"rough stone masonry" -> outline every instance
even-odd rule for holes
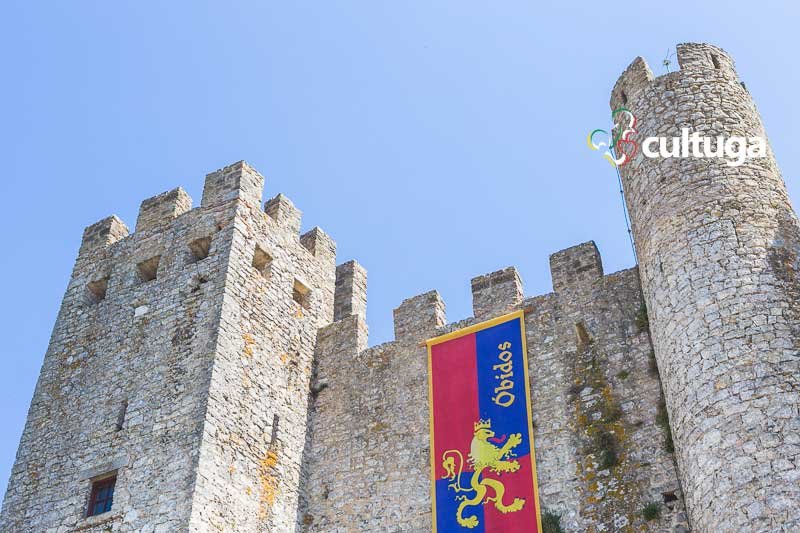
[[[434,290],[406,300],[394,311],[395,341],[368,348],[365,269],[353,260],[336,266],[335,242],[318,227],[300,236],[301,212],[282,194],[262,204],[263,178],[243,161],[207,175],[200,207],[180,188],[143,201],[134,234],[115,216],[87,227],[39,377],[0,516],[0,532],[133,531],[430,532],[428,411],[425,339],[518,309],[525,310],[538,481],[543,512],[559,516],[563,531],[796,531],[800,525],[799,327],[798,225],[773,157],[732,169],[720,161],[646,160],[640,156],[621,170],[641,267],[606,275],[595,243],[580,244],[550,256],[553,293],[526,298],[517,270],[509,268],[472,279],[473,318],[448,325],[442,300]],[[684,125],[723,134],[763,132],[760,120],[726,53],[708,45],[680,45],[681,70],[656,79],[638,58],[613,88],[612,107],[624,103],[640,117],[642,132],[673,136]],[[86,517],[92,484],[115,474],[117,480],[111,511]]]
[[[800,305],[799,253],[800,228],[772,151],[765,158],[749,159],[740,167],[727,166],[722,160],[689,158],[660,160],[640,157],[620,168],[641,270],[641,280],[650,320],[652,336],[675,441],[677,461],[692,525],[700,531],[739,530],[755,531],[800,530]],[[684,44],[677,47],[680,70],[655,79],[641,57],[631,64],[612,90],[611,107],[627,106],[638,117],[641,136],[676,136],[683,126],[710,136],[766,137],[761,119],[744,84],[740,81],[729,56],[720,48],[704,44]]]

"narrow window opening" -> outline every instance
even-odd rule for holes
[[[265,251],[261,247],[257,245],[253,257],[252,265],[264,278],[269,278],[271,271],[271,266],[273,258]]]
[[[310,300],[311,290],[299,280],[295,279],[293,287],[293,297],[294,301],[298,303],[302,308],[307,309],[310,307]]]
[[[138,264],[137,268],[140,280],[143,282],[149,282],[157,279],[157,273],[160,260],[160,256],[156,256]]]
[[[128,401],[124,400],[122,404],[117,418],[116,427],[116,431],[120,431],[123,429],[127,411],[128,405]]]
[[[110,511],[113,503],[113,497],[117,477],[116,472],[95,480],[92,483],[88,509],[87,510],[87,517],[99,515]]]
[[[87,283],[88,299],[90,304],[95,304],[105,299],[106,295],[109,278],[104,276],[104,278]]]
[[[623,104],[627,104],[628,100],[627,96],[625,92],[626,91],[621,91],[621,100]]]
[[[711,57],[712,63],[715,69],[720,69],[720,64],[718,59],[716,55],[715,54],[711,54]]]
[[[200,261],[208,257],[209,255],[211,243],[211,237],[203,237],[193,241],[188,245],[191,253],[191,261],[192,263]]]
[[[274,414],[273,418],[271,434],[270,442],[270,446],[274,446],[277,442],[278,433],[279,425],[279,416],[276,414]]]

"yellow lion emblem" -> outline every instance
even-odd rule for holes
[[[474,426],[474,435],[471,443],[468,461],[474,470],[468,489],[460,486],[460,479],[463,472],[464,460],[460,450],[446,450],[442,457],[443,461],[442,465],[447,473],[441,478],[453,481],[447,487],[454,489],[456,493],[465,492],[475,492],[474,496],[460,495],[455,498],[461,501],[456,512],[456,518],[459,525],[470,529],[476,527],[479,523],[477,516],[463,517],[463,513],[466,508],[492,502],[500,513],[509,513],[521,510],[526,502],[524,498],[515,498],[511,504],[507,505],[503,503],[505,487],[500,481],[488,478],[480,479],[485,468],[495,473],[514,472],[520,469],[519,461],[506,459],[515,455],[511,450],[523,441],[520,433],[512,434],[501,448],[487,441],[496,435],[491,429],[491,420],[479,420]],[[494,489],[494,497],[487,497],[488,488]],[[458,472],[456,472],[456,457],[459,461]]]

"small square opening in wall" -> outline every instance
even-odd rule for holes
[[[303,309],[308,309],[310,305],[311,290],[299,280],[295,279],[293,287],[293,297],[294,301],[298,303]]]
[[[143,282],[148,282],[156,279],[158,268],[160,261],[160,256],[156,256],[138,264],[137,268],[140,280]]]
[[[86,516],[89,517],[99,515],[110,511],[113,504],[113,498],[117,476],[115,471],[114,473],[103,476],[92,481],[90,496]]]
[[[197,262],[209,257],[211,242],[211,237],[204,237],[195,240],[189,243],[189,247],[191,254],[191,262]]]
[[[267,279],[270,275],[273,257],[260,247],[260,246],[256,245],[252,263],[253,267]]]
[[[95,304],[105,299],[106,295],[109,278],[106,277],[90,282],[87,285],[88,299],[90,304]]]

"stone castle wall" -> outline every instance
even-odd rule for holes
[[[521,308],[525,309],[542,506],[561,514],[567,531],[581,531],[596,523],[610,528],[641,522],[640,511],[646,503],[670,500],[659,526],[664,532],[684,523],[680,489],[661,429],[656,426],[659,385],[649,363],[650,344],[646,328],[635,324],[642,303],[636,269],[603,277],[599,254],[591,242],[552,256],[554,293],[526,300],[515,268],[472,279],[474,318],[447,325],[443,303],[435,291],[406,300],[394,311],[395,341],[368,349],[366,323],[366,272],[355,260],[335,266],[335,244],[319,227],[299,236],[301,213],[281,194],[260,207],[263,177],[242,162],[207,175],[201,206],[192,210],[190,197],[179,188],[143,202],[134,234],[113,216],[87,228],[39,380],[0,519],[0,530],[162,531],[185,530],[352,531],[427,530],[430,526],[427,360],[424,339]],[[113,511],[97,517],[84,517],[92,479],[111,473],[118,475]],[[592,437],[600,430],[613,437],[604,449]],[[614,452],[614,465],[602,466],[601,454]]]
[[[799,529],[800,525],[800,377],[800,318],[798,314],[800,229],[772,152],[765,158],[747,160],[741,167],[728,166],[722,159],[649,159],[639,155],[620,169],[636,243],[658,365],[661,372],[690,516],[697,531]],[[612,92],[611,107],[628,106],[638,119],[639,140],[651,136],[677,137],[683,127],[707,136],[766,136],[758,113],[728,54],[715,46],[687,43],[676,48],[680,70],[654,79],[647,64],[640,57],[625,71]]]
[[[539,488],[542,507],[560,514],[565,531],[613,531],[644,524],[641,512],[646,503],[657,502],[663,509],[661,520],[648,525],[652,531],[674,531],[687,527],[673,458],[665,449],[665,432],[656,424],[660,400],[659,379],[651,364],[651,346],[645,324],[636,325],[642,304],[636,269],[605,276],[593,242],[556,253],[551,259],[555,293],[524,299],[518,274],[511,268],[472,280],[474,318],[446,325],[444,305],[435,290],[407,300],[395,310],[395,341],[367,349],[367,334],[361,308],[320,330],[312,408],[302,524],[304,531],[427,531],[431,528],[427,380],[427,355],[422,340],[518,309],[527,309],[526,326]],[[592,436],[598,432],[610,433],[617,464],[601,468],[603,449]],[[343,290],[336,299],[366,301],[363,297]],[[343,277],[356,270],[363,279],[363,268],[348,268]],[[340,276],[336,287],[353,286]]]

